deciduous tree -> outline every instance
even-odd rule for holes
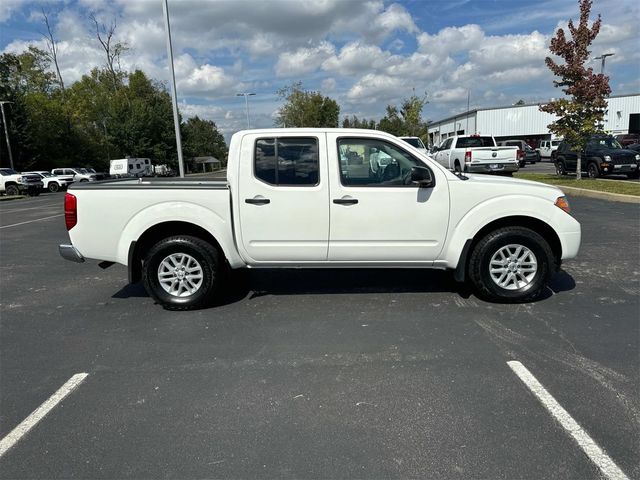
[[[601,124],[607,104],[605,96],[610,95],[609,78],[602,74],[595,74],[592,68],[584,66],[590,55],[589,47],[598,34],[601,26],[600,14],[589,27],[589,17],[593,0],[579,0],[580,16],[578,26],[574,25],[573,20],[569,20],[568,27],[571,38],[567,38],[563,28],[558,29],[550,45],[550,51],[565,61],[561,63],[550,57],[546,57],[545,63],[559,80],[554,80],[554,85],[561,88],[566,97],[548,103],[540,107],[541,111],[557,115],[559,118],[548,126],[550,131],[568,141],[578,152],[577,166],[576,170],[577,178],[581,179],[581,157],[590,135],[602,132]]]
[[[301,82],[296,82],[279,90],[277,94],[286,103],[279,109],[275,123],[277,126],[286,127],[327,127],[334,128],[338,127],[340,108],[336,101],[329,97],[323,96],[317,91],[308,91],[303,89]]]

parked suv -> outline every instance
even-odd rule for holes
[[[621,145],[621,146],[626,147],[633,144],[640,143],[640,134],[636,133],[629,133],[631,134],[626,134],[616,135],[615,138]]]
[[[542,140],[539,145],[539,146],[536,150],[541,158],[551,158],[553,162],[553,154],[557,149],[561,142],[560,138],[555,140]]]
[[[590,178],[613,174],[625,174],[630,178],[637,178],[640,159],[640,154],[628,149],[624,149],[616,139],[609,135],[595,135],[590,137],[585,150],[582,155],[581,164],[581,170],[586,172]],[[557,175],[564,175],[568,172],[575,172],[577,168],[577,151],[566,141],[562,141],[558,148],[555,161]]]
[[[521,140],[504,140],[497,143],[501,146],[514,146],[518,148],[517,156],[519,163],[519,167],[524,168],[527,162],[534,164],[540,161],[540,153],[530,147],[525,141]]]
[[[89,181],[92,182],[98,180],[98,176],[96,173],[92,173],[87,170],[83,168],[56,168],[50,172],[54,175],[72,175],[75,182],[85,182]]]
[[[61,189],[65,189],[73,183],[73,177],[69,176],[59,176],[53,175],[47,171],[32,171],[30,172],[23,172],[23,175],[35,175],[39,176],[44,185],[44,189],[48,190],[48,191],[53,193],[57,192]]]

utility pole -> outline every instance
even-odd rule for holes
[[[5,136],[8,152],[10,164],[10,169],[14,169],[11,146],[9,137],[8,130],[4,108],[4,104],[11,104],[14,102],[6,101],[0,101],[0,107],[2,114],[2,119],[4,127]]]
[[[599,73],[604,74],[605,64],[606,57],[612,56],[615,54],[613,53],[607,53],[600,56],[593,58],[596,60],[601,59],[601,72]]]
[[[468,135],[469,135],[469,130],[468,132],[469,126],[469,119],[470,99],[470,89],[468,90],[467,105],[467,114],[466,123],[465,134]]]
[[[167,0],[163,0],[163,5],[166,30],[167,52],[170,72],[171,84],[171,90],[175,131],[178,157],[179,176],[184,178],[184,168],[182,152],[180,126],[177,102],[176,86],[171,37],[169,18],[169,13]]]
[[[249,117],[248,100],[248,96],[255,96],[256,94],[257,93],[244,92],[242,93],[237,93],[236,96],[244,96],[245,100],[246,119],[247,121],[247,129],[251,128],[250,127]]]

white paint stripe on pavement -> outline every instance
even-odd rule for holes
[[[82,383],[88,375],[87,373],[79,373],[74,375],[59,389],[6,436],[0,442],[0,458],[11,448],[40,421],[60,402]]]
[[[624,473],[571,416],[540,383],[526,367],[517,361],[510,361],[506,363],[531,391],[549,412],[560,424],[576,441],[580,447],[589,458],[601,471],[605,478],[612,480],[630,480]]]
[[[4,226],[1,226],[0,229],[3,229],[22,225],[40,221],[62,216],[65,214],[63,213],[64,214],[59,214],[41,218],[39,219],[32,220],[18,223]]]

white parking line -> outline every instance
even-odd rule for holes
[[[87,373],[79,373],[74,375],[57,391],[0,441],[0,458],[21,439],[26,434],[60,402],[82,383],[88,375]]]
[[[37,209],[58,208],[62,207],[61,206],[60,204],[51,204],[49,205],[41,205],[36,207],[32,207],[17,209],[0,211],[1,214],[6,214],[24,211],[32,210]]]
[[[628,478],[624,473],[613,461],[595,442],[570,415],[539,382],[527,368],[517,361],[510,361],[506,363],[531,391],[549,412],[560,424],[576,441],[580,447],[590,459],[600,470],[605,478],[612,480],[628,480]]]
[[[32,220],[18,223],[4,226],[1,226],[0,229],[3,229],[22,225],[40,221],[62,216],[65,214],[63,213],[64,214],[59,214],[41,218],[39,219]]]

